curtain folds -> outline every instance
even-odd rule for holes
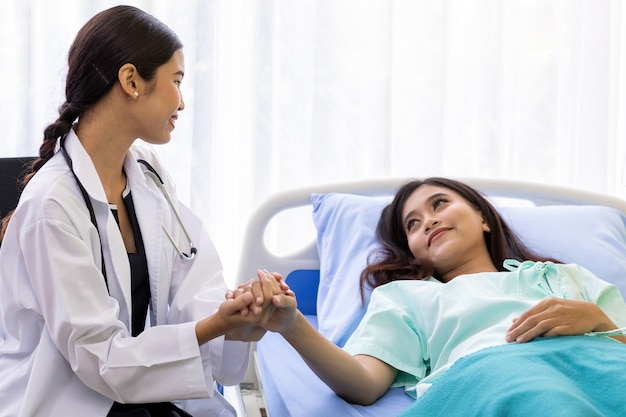
[[[186,74],[182,88],[186,104],[171,143],[158,149],[177,181],[180,195],[206,222],[225,263],[227,277],[234,279],[244,227],[253,209],[273,192],[319,183],[394,176],[496,177],[562,185],[625,196],[626,186],[626,11],[619,0],[394,0],[365,2],[358,0],[228,0],[128,1],[163,20],[178,33],[185,46]],[[83,3],[67,0],[34,1],[0,0],[1,77],[4,82],[0,110],[2,156],[36,154],[44,127],[56,118],[56,108],[62,103],[67,50],[78,29],[91,15],[118,2],[98,0]],[[273,237],[278,246],[293,239],[278,232]],[[291,234],[301,234],[300,228],[289,228]]]

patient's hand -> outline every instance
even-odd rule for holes
[[[291,328],[296,321],[297,309],[297,301],[293,292],[288,292],[290,293],[274,295],[272,301],[274,309],[273,312],[263,326],[266,329],[273,332],[282,332]]]
[[[580,335],[588,332],[612,330],[617,327],[596,304],[587,301],[569,300],[557,298],[549,298],[539,302],[514,320],[505,337],[506,342],[516,341],[520,343],[529,341],[537,337],[544,337],[574,335]]]

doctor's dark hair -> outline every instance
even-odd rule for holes
[[[54,154],[58,140],[69,132],[73,123],[111,90],[118,80],[118,70],[125,64],[130,63],[134,65],[142,78],[149,81],[155,78],[157,68],[168,62],[176,51],[182,47],[182,43],[174,32],[164,24],[146,12],[131,6],[116,6],[96,14],[80,29],[69,51],[68,58],[68,69],[65,91],[65,102],[59,107],[59,117],[44,130],[44,138],[39,150],[39,157],[31,163],[22,181],[24,187],[30,179]],[[2,221],[1,240],[12,212]]]
[[[405,203],[415,190],[424,185],[444,187],[458,194],[480,211],[491,232],[484,232],[485,242],[492,261],[498,270],[504,271],[503,263],[505,259],[560,262],[554,259],[540,256],[526,246],[503,219],[495,208],[483,195],[473,188],[461,182],[447,178],[434,177],[426,179],[410,181],[401,187],[390,204],[383,209],[376,231],[377,237],[383,248],[370,254],[367,266],[362,273],[360,279],[362,298],[367,287],[372,288],[397,280],[421,280],[431,276],[438,278],[432,262],[428,259],[416,259],[409,249],[405,228],[403,224],[402,215]]]

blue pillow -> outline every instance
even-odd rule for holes
[[[375,237],[375,229],[382,210],[390,201],[357,195],[332,193],[330,194],[315,194],[311,196],[314,223],[317,229],[317,244],[320,261],[320,280],[317,299],[318,328],[321,333],[340,346],[343,346],[356,327],[365,312],[365,305],[369,300],[369,292],[366,296],[366,303],[362,303],[359,287],[360,275],[366,264],[368,254],[380,246]]]
[[[317,229],[317,243],[320,262],[320,280],[317,303],[319,331],[339,346],[343,346],[358,324],[365,311],[365,305],[361,301],[359,289],[359,277],[366,264],[368,255],[379,246],[375,236],[375,229],[382,210],[391,200],[351,194],[332,193],[311,195],[314,222]],[[616,209],[602,206],[569,206],[509,207],[498,208],[503,217],[527,245],[539,254],[555,258],[566,263],[578,263],[603,279],[616,284],[622,293],[626,295],[626,217]],[[366,293],[366,304],[370,296]]]

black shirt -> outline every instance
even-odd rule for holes
[[[123,199],[125,207],[127,211],[135,239],[136,253],[128,253],[131,272],[131,278],[132,328],[132,336],[137,336],[144,330],[147,312],[151,296],[150,286],[146,254],[141,233],[137,219],[131,194],[128,188],[124,194]],[[111,204],[111,209],[119,227],[119,221],[116,207]]]

